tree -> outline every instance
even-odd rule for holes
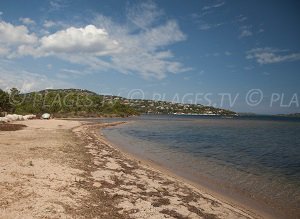
[[[12,106],[9,99],[9,94],[6,92],[0,89],[0,112],[10,112],[12,110]]]
[[[20,96],[20,91],[16,88],[11,88],[10,91],[9,97],[9,101],[11,105],[11,109],[14,113],[16,111],[17,107],[18,105],[19,107],[22,103],[21,94]]]
[[[21,93],[20,92],[17,88],[11,88],[10,90],[10,94],[13,95],[17,96]]]

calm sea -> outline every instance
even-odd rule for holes
[[[144,116],[126,120],[133,121],[124,125],[107,128],[103,131],[105,136],[116,145],[129,152],[161,165],[181,176],[210,188],[239,199],[244,199],[245,203],[251,201],[262,208],[268,207],[270,211],[286,214],[293,218],[300,218],[300,119],[264,116],[258,116],[229,118],[194,116]]]

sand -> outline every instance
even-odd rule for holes
[[[259,215],[225,201],[187,183],[141,162],[123,153],[104,139],[98,130],[108,124],[84,124],[76,121],[54,120],[31,120],[16,123],[27,125],[22,130],[10,131],[0,131],[0,218],[261,218]]]

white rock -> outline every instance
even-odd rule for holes
[[[0,122],[2,122],[7,123],[8,121],[9,120],[5,117],[0,117]]]
[[[23,119],[26,120],[32,119],[36,118],[36,115],[29,114],[31,115],[27,115],[23,116]]]
[[[10,121],[16,121],[17,120],[17,116],[15,114],[11,115],[13,114],[9,114],[5,117]]]
[[[50,119],[50,114],[49,113],[45,113],[42,115],[42,119]]]
[[[0,117],[0,122],[4,122],[5,123],[15,121],[21,121],[25,120],[37,118],[35,117],[37,116],[32,114],[23,116],[24,115],[10,114],[9,114],[5,117]]]
[[[17,120],[21,120],[20,121],[24,120],[22,115],[17,115]]]

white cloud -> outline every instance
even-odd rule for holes
[[[43,27],[47,29],[52,28],[67,28],[71,26],[69,25],[68,24],[61,21],[45,20],[43,23]]]
[[[245,21],[249,19],[247,17],[243,15],[239,15],[237,18],[237,22],[243,23]]]
[[[43,37],[39,40],[41,44],[39,48],[42,52],[48,53],[59,54],[61,53],[66,54],[70,53],[74,54],[79,53],[81,54],[86,53],[91,53],[98,56],[110,54],[116,52],[119,48],[118,42],[114,40],[110,39],[107,33],[104,29],[97,28],[93,25],[89,25],[83,28],[77,28],[71,27],[65,30],[59,31],[51,35]]]
[[[178,24],[174,21],[168,21],[168,22],[161,26],[155,27],[140,35],[141,43],[145,46],[149,48],[153,48],[154,49],[161,46],[166,46],[172,44],[176,42],[182,41],[186,39],[186,37],[180,30]]]
[[[23,92],[27,92],[45,89],[55,88],[66,87],[73,87],[74,85],[64,82],[65,81],[51,79],[44,75],[39,74],[26,71],[17,69],[6,68],[2,66],[0,66],[0,88],[4,90],[7,90],[13,87],[15,87],[19,89],[19,90]]]
[[[20,19],[19,17],[19,22],[20,20],[23,24],[28,25],[34,25],[37,23],[35,21],[29,18],[25,18],[21,17]]]
[[[125,28],[100,15],[95,21],[96,24],[107,28],[109,34],[113,39],[117,39],[118,43],[121,45],[122,49],[121,51],[111,56],[111,62],[99,63],[104,68],[112,68],[116,70],[127,74],[136,73],[141,75],[146,78],[151,78],[151,77],[160,79],[165,77],[169,73],[179,73],[189,70],[183,67],[181,63],[173,60],[174,56],[171,51],[164,49],[168,46],[186,39],[186,36],[181,31],[178,25],[175,21],[170,20],[165,23],[137,33],[129,28]],[[97,65],[94,59],[92,62]]]
[[[204,31],[207,30],[208,30],[222,26],[224,23],[206,23],[205,21],[201,20],[197,22],[199,25],[199,29]]]
[[[221,20],[217,21],[216,18],[220,17],[216,14],[218,14],[221,12],[214,10],[215,9],[225,5],[225,2],[218,2],[214,4],[206,6],[203,7],[201,12],[197,13],[192,13],[190,16],[193,22],[198,26],[199,30],[204,31],[213,29],[218,28],[228,23],[227,20],[225,23],[224,20]],[[208,21],[209,19],[209,23]]]
[[[260,64],[269,64],[283,62],[287,62],[296,61],[300,60],[300,53],[287,53],[287,50],[281,50],[270,48],[257,48],[247,51],[246,56],[247,59],[253,59]]]
[[[203,7],[202,10],[208,10],[221,7],[221,6],[225,5],[225,3],[223,0],[222,2],[218,2],[212,5],[208,5]]]
[[[82,72],[77,70],[71,69],[61,69],[61,73],[62,72],[70,74],[81,75],[85,73]]]
[[[14,51],[10,53],[8,57],[12,59],[12,58],[16,58],[17,57],[29,55],[29,56],[38,57],[42,56],[40,52],[33,46],[31,45],[27,45],[26,44],[18,46],[18,48]]]
[[[143,25],[138,30],[130,26],[120,25],[114,22],[110,18],[100,15],[95,18],[91,29],[99,35],[95,41],[90,36],[84,35],[86,28],[75,28],[58,32],[43,39],[52,42],[48,44],[45,40],[41,40],[42,43],[39,50],[49,54],[52,50],[52,54],[69,61],[73,63],[85,65],[92,69],[99,71],[106,71],[111,69],[126,74],[136,73],[146,78],[154,78],[161,79],[170,73],[181,73],[190,69],[185,67],[180,62],[175,60],[174,54],[165,47],[185,40],[186,36],[180,29],[176,21],[172,20],[168,20],[164,23],[160,25],[150,24],[154,26]],[[77,38],[71,38],[72,34],[66,32],[76,32],[78,31],[82,33],[76,34]],[[53,45],[53,40],[58,42]],[[26,48],[25,51],[31,51]],[[64,41],[67,36],[68,40]],[[65,51],[69,51],[68,55]],[[84,56],[80,55],[84,52]],[[105,54],[105,57],[100,57]],[[99,46],[94,45],[99,44]]]
[[[41,36],[45,36],[49,35],[54,32],[52,31],[57,31],[62,29],[66,29],[73,25],[71,25],[61,21],[45,20],[44,21],[42,24],[43,28],[40,28],[39,31],[39,35]]]
[[[37,40],[37,38],[35,34],[30,34],[29,31],[26,26],[22,25],[19,26],[15,26],[9,23],[3,22],[5,21],[0,21],[0,45],[3,44],[9,45],[14,44],[31,44],[36,42]]]
[[[214,27],[214,25],[206,23],[203,23],[199,25],[199,29],[202,30],[208,30]]]
[[[36,58],[50,56],[54,56],[72,63],[82,65],[95,72],[112,70],[127,74],[138,74],[146,78],[153,78],[162,79],[168,74],[174,74],[191,70],[182,64],[168,48],[169,46],[185,40],[187,36],[181,31],[177,22],[173,20],[167,19],[163,20],[164,16],[162,11],[157,12],[157,7],[152,3],[142,3],[131,10],[128,9],[127,19],[124,23],[120,24],[113,21],[108,17],[101,15],[96,16],[92,23],[83,27],[79,27],[58,25],[59,22],[49,21],[45,21],[43,26],[47,28],[54,27],[63,28],[51,34],[44,30],[44,36],[37,38],[35,34],[29,32],[26,26],[16,26],[3,22],[2,27],[3,31],[0,30],[0,47],[5,55],[8,51],[1,44],[6,45],[11,42],[19,44],[13,47],[7,47],[12,50],[9,55],[10,58],[21,56],[32,56]]]
[[[249,37],[253,35],[253,32],[249,29],[252,27],[248,26],[244,26],[240,27],[240,33],[239,38]]]
[[[50,9],[48,10],[53,11],[57,11],[63,9],[67,7],[67,2],[64,0],[51,0],[50,2],[49,0]]]
[[[249,30],[242,30],[239,36],[240,38],[252,36],[254,34]]]
[[[2,56],[6,56],[10,54],[10,49],[7,47],[3,45],[1,46],[0,44],[0,58]]]
[[[56,77],[63,79],[76,78],[80,77],[84,75],[90,74],[91,73],[85,70],[81,71],[73,69],[60,69],[59,73],[55,75],[57,76]]]
[[[45,28],[49,28],[57,25],[56,24],[54,21],[49,20],[45,20],[43,24],[43,25]]]
[[[141,2],[143,3],[133,6],[127,8],[127,17],[129,21],[130,21],[138,27],[144,29],[146,29],[152,26],[160,17],[163,13],[163,11],[158,8],[157,7],[153,2]]]

